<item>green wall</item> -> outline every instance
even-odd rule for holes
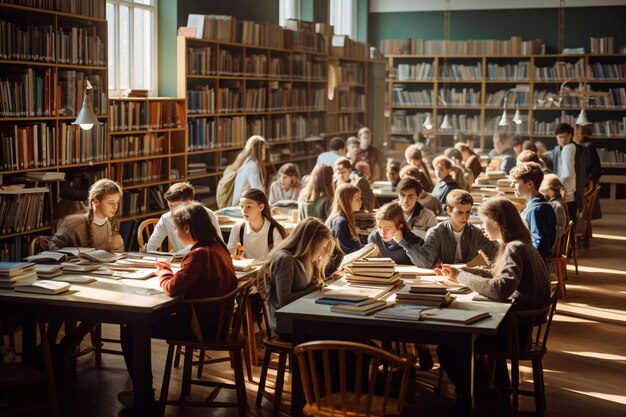
[[[278,24],[279,16],[279,0],[224,0],[220,1],[210,0],[178,0],[178,23],[180,27],[186,25],[188,14],[215,14],[232,15],[242,20],[250,20],[258,22],[266,22]]]
[[[549,53],[557,53],[558,33],[558,8],[544,9],[482,10],[460,11],[452,11],[450,19],[451,28],[450,39],[455,40],[478,39],[507,39],[518,34],[524,40],[535,39],[543,40]],[[589,52],[591,36],[613,36],[615,48],[626,45],[626,6],[613,6],[609,7],[565,8],[565,47],[583,47]],[[418,38],[430,40],[444,38],[443,27],[443,12],[403,12],[401,13],[370,13],[368,21],[368,38],[371,45],[379,46],[381,39],[395,39]]]
[[[176,60],[171,57],[176,57],[177,39],[176,41],[177,31],[177,13],[175,1],[166,1],[160,3],[158,9],[158,92],[159,96],[176,97],[176,76],[177,71]]]

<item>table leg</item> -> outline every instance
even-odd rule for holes
[[[301,380],[301,374],[298,361],[294,354],[290,362],[291,374],[291,417],[303,417],[303,409],[305,402]],[[293,346],[306,341],[303,328],[307,325],[305,323],[301,323],[294,319],[292,323],[292,338]]]
[[[457,395],[458,416],[473,416],[474,406],[473,392],[474,374],[474,343],[476,338],[473,334],[468,334],[461,338],[458,347],[457,354],[458,374],[458,383],[456,387]]]
[[[22,323],[22,362],[32,364],[35,360],[35,354],[37,342],[36,329],[36,322],[31,319],[25,319]]]
[[[146,321],[145,323],[133,324],[133,361],[134,377],[133,381],[134,397],[134,406],[136,414],[140,416],[149,416],[153,414],[155,408],[153,391],[152,390],[151,353],[150,324]]]
[[[251,303],[249,301],[246,305],[246,322],[248,337],[248,354],[252,365],[258,366],[258,362],[257,347],[255,329],[255,318],[252,311]]]

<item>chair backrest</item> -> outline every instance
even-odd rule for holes
[[[350,415],[375,415],[400,414],[404,404],[413,362],[407,358],[399,357],[381,349],[353,342],[327,340],[303,343],[293,349],[298,361],[304,394],[307,405],[327,415],[345,416]],[[388,401],[391,397],[391,384],[394,372],[390,370],[401,369],[402,377],[397,401]],[[383,376],[379,371],[381,364],[387,372]],[[377,389],[383,391],[383,395],[377,395]],[[379,401],[372,401],[377,397]]]
[[[593,208],[595,204],[598,197],[601,186],[602,185],[598,184],[596,186],[586,193],[585,194],[585,208],[587,215],[587,216],[590,220],[591,213],[593,212]]]
[[[155,227],[159,220],[158,218],[151,218],[145,220],[141,222],[137,230],[137,240],[140,252],[145,250],[145,246],[154,230]],[[172,251],[172,245],[168,240],[168,251]]]
[[[570,240],[570,233],[573,226],[573,221],[569,220],[568,224],[560,237],[558,238],[554,248],[552,258],[559,258],[563,256],[567,256],[569,250]]]
[[[551,297],[549,303],[545,306],[537,309],[529,310],[518,310],[513,312],[512,317],[513,321],[512,332],[512,337],[510,341],[509,349],[511,353],[523,356],[524,354],[529,353],[534,349],[540,349],[545,352],[547,348],[547,341],[551,326],[552,320],[556,310],[560,289],[557,287]],[[524,335],[519,333],[524,327],[528,333]],[[525,340],[524,346],[520,346],[519,340]],[[523,327],[519,323],[526,323]]]
[[[201,329],[201,320],[199,311],[209,310],[216,315],[209,318],[217,324],[216,333],[212,341],[218,342],[227,341],[240,335],[240,333],[250,292],[254,283],[251,278],[250,280],[239,280],[237,288],[229,293],[219,297],[214,297],[198,299],[189,299],[183,300],[183,303],[191,305],[192,313],[192,328],[199,342],[204,342],[204,336]]]
[[[48,243],[51,238],[50,236],[39,235],[34,238],[30,241],[29,251],[29,255],[35,255],[44,250],[46,250]]]

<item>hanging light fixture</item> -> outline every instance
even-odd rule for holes
[[[91,130],[94,124],[100,125],[104,124],[99,121],[93,111],[90,94],[93,88],[90,82],[86,79],[86,84],[83,103],[80,111],[75,121],[70,124],[75,125],[80,125],[80,128],[84,130]]]
[[[503,112],[500,120],[498,124],[500,126],[509,126],[510,124],[507,113],[507,108],[508,94],[510,90],[507,90],[503,102]]]
[[[586,112],[584,108],[582,108],[579,114],[575,124],[578,125],[584,126],[591,125],[591,123],[587,118]]]
[[[425,129],[429,130],[432,129],[433,125],[430,113],[427,113],[426,119],[425,120],[422,125]]]
[[[518,107],[516,110],[513,119],[512,119],[515,124],[518,125],[522,124],[523,121],[521,117],[521,114]]]
[[[450,122],[448,114],[445,114],[442,124],[440,125],[440,129],[444,130],[448,130],[453,128],[452,124]]]

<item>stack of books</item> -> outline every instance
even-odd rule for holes
[[[395,262],[389,258],[365,258],[353,261],[350,266],[346,268],[347,272],[345,278],[350,283],[379,285],[383,284],[388,285],[393,285],[398,283],[400,279],[399,274],[395,272]]]
[[[368,289],[346,288],[326,292],[322,297],[315,300],[316,304],[325,304],[331,306],[330,310],[334,312],[357,315],[368,315],[387,307],[388,303],[381,298],[389,294],[392,287],[372,291]]]
[[[446,287],[435,283],[421,283],[404,287],[396,293],[396,304],[408,304],[426,306],[441,307],[450,304],[454,299]]]
[[[515,193],[514,189],[511,185],[513,181],[507,178],[497,179],[496,187],[497,191],[501,194],[509,194],[514,195]]]
[[[37,274],[34,263],[28,262],[0,262],[0,289],[12,288],[18,285],[31,283],[37,280]]]

